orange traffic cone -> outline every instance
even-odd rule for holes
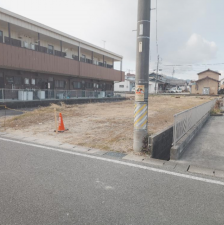
[[[60,112],[59,117],[59,121],[58,132],[63,132],[68,130],[69,129],[65,129],[62,115]]]

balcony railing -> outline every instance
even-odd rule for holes
[[[55,100],[64,100],[82,98],[125,98],[127,94],[123,93],[119,93],[111,91],[98,91],[76,90],[52,90],[46,89],[42,90],[16,89],[13,90],[9,89],[0,89],[0,102],[24,101],[34,101]]]
[[[31,71],[41,73],[52,73],[56,75],[76,76],[83,77],[93,79],[98,79],[112,81],[120,81],[124,80],[124,72],[112,69],[112,65],[103,66],[103,62],[100,67],[92,63],[92,60],[81,62],[77,60],[60,57],[53,55],[47,54],[47,48],[41,46],[35,45],[35,51],[27,48],[23,48],[5,44],[0,42],[0,68],[6,68],[10,69],[19,70]],[[77,59],[77,57],[73,55],[73,58]]]
[[[53,55],[61,57],[65,57],[66,56],[66,52],[62,52],[57,50],[51,50],[45,47],[41,46],[40,46],[36,44],[35,45],[34,49],[27,47],[22,46],[22,41],[17,39],[10,38],[6,36],[4,38],[6,44],[18,47],[22,47],[33,50],[38,51],[43,53],[47,53]],[[98,66],[109,68],[109,69],[113,69],[113,65],[101,63],[102,62],[98,62]],[[90,59],[82,58],[81,56],[80,60],[81,62],[90,63],[88,64],[93,64],[93,61]],[[79,57],[75,55],[72,55],[72,59],[79,61]],[[27,43],[26,43],[27,45],[29,44]],[[1,40],[0,42],[1,44]],[[3,41],[2,42],[3,44]]]

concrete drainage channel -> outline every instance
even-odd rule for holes
[[[164,160],[154,159],[149,156],[142,156],[131,154],[120,153],[118,152],[104,151],[97,149],[89,148],[62,143],[55,141],[50,141],[34,138],[36,137],[17,136],[15,139],[15,136],[11,134],[5,133],[0,133],[0,137],[17,141],[21,141],[33,144],[47,146],[45,147],[50,147],[57,148],[70,151],[74,151],[80,153],[95,155],[102,157],[118,160],[132,161],[138,163],[143,163],[146,165],[166,170],[169,170],[180,173],[187,173],[204,175],[219,178],[224,178],[224,171],[198,167],[193,165],[186,164],[175,161],[169,160],[171,161]]]

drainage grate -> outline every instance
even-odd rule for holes
[[[115,152],[108,152],[103,155],[105,156],[109,156],[117,158],[122,158],[127,155],[127,154]]]

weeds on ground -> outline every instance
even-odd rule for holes
[[[217,100],[215,105],[213,109],[212,109],[210,114],[213,115],[217,115],[221,114],[221,108],[220,110],[221,104],[222,103],[218,100]]]

